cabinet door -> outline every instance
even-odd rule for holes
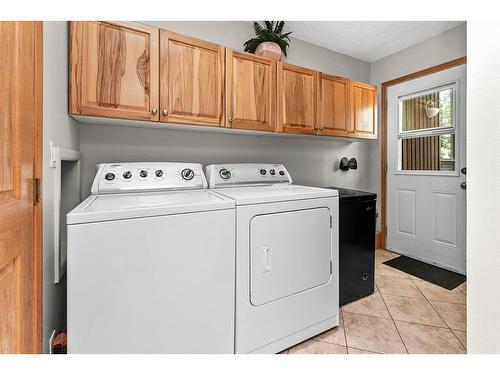
[[[323,74],[321,74],[319,82],[318,97],[318,118],[319,134],[331,136],[348,136],[350,131],[349,112],[349,80],[339,77],[335,77]]]
[[[373,139],[377,139],[377,92],[376,87],[368,84],[357,82],[351,82],[350,88],[351,94],[351,102],[352,130],[351,135],[352,137]]]
[[[219,45],[170,32],[165,30],[161,30],[160,37],[160,79],[161,85],[160,110],[160,120],[164,122],[182,123],[215,126],[224,126],[223,96],[224,68],[224,47]]]
[[[142,120],[158,120],[159,84],[159,63],[158,48],[159,30],[155,28],[136,23],[120,22],[92,22],[71,22],[71,85],[70,112],[74,114]]]
[[[318,72],[308,69],[284,63],[278,62],[278,83],[277,87],[278,95],[278,127],[280,131],[291,133],[316,134],[317,130],[316,119],[316,111],[317,107],[316,102],[318,78]]]
[[[276,125],[276,62],[252,54],[235,52],[231,49],[226,49],[226,126],[241,129],[247,129],[269,131],[275,131]]]

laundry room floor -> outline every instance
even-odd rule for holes
[[[457,354],[466,353],[466,282],[450,291],[383,264],[382,263],[399,255],[385,250],[376,250],[375,281],[376,285],[374,294],[342,307],[339,326],[283,351],[282,354],[434,354],[440,353]]]

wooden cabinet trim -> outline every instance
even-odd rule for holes
[[[158,110],[159,98],[159,29],[136,22],[81,21],[71,21],[70,27],[70,113],[93,116],[144,120],[155,121],[159,120]],[[121,28],[129,30],[133,32],[141,31],[149,35],[149,55],[140,60],[143,62],[142,66],[139,60],[136,65],[136,74],[141,83],[149,83],[148,93],[149,97],[149,108],[145,110],[124,109],[103,107],[87,106],[83,103],[84,99],[83,92],[85,86],[89,82],[84,82],[83,69],[84,69],[85,57],[83,53],[84,45],[84,26],[89,23],[101,24],[116,28]],[[149,76],[139,77],[145,72]]]
[[[167,123],[177,123],[198,125],[219,126],[224,126],[225,121],[224,104],[224,75],[225,55],[224,53],[225,47],[220,45],[161,29],[160,32],[160,121]],[[217,95],[217,114],[215,118],[189,115],[190,114],[173,114],[171,106],[171,78],[169,75],[169,45],[171,40],[187,46],[195,46],[215,52],[218,56],[217,71]]]
[[[277,86],[278,106],[277,104],[278,112],[278,131],[281,132],[301,134],[317,134],[317,102],[318,82],[319,72],[306,68],[282,62],[277,62]],[[312,123],[310,128],[302,127],[300,125],[296,126],[286,125],[284,117],[285,105],[283,73],[287,70],[312,76],[313,82],[313,90],[312,97],[313,105],[311,106],[312,114]]]
[[[226,119],[226,127],[238,129],[266,131],[276,131],[276,62],[256,55],[243,52],[239,52],[226,47],[225,81]],[[268,66],[270,70],[269,75],[269,90],[265,108],[269,110],[269,121],[264,122],[247,119],[243,119],[239,120],[234,113],[234,101],[233,60],[235,57],[240,59],[258,63]]]
[[[350,112],[350,80],[343,77],[320,73],[318,80],[317,118],[318,120],[318,135],[327,136],[331,136],[346,137],[350,136],[351,127]],[[322,116],[323,114],[322,110],[323,100],[323,89],[322,91],[323,80],[326,80],[340,83],[345,85],[344,104],[343,112],[345,117],[345,130],[341,129],[333,129],[325,127]],[[333,112],[337,112],[337,108],[333,108]]]
[[[356,138],[369,139],[377,139],[377,87],[373,85],[361,82],[355,81],[350,81],[351,111],[351,129],[350,137]],[[372,108],[372,126],[371,131],[364,131],[356,129],[356,123],[358,115],[355,106],[355,88],[358,88],[370,91],[371,92],[373,105]]]

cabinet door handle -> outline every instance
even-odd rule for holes
[[[152,112],[153,115],[156,115],[158,112],[157,108],[153,108],[151,112]]]
[[[163,113],[164,116],[167,116],[168,114],[168,110],[167,109],[163,109],[162,113]]]

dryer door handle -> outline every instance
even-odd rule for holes
[[[270,247],[263,247],[263,273],[266,273],[271,271],[272,267],[272,248]]]

